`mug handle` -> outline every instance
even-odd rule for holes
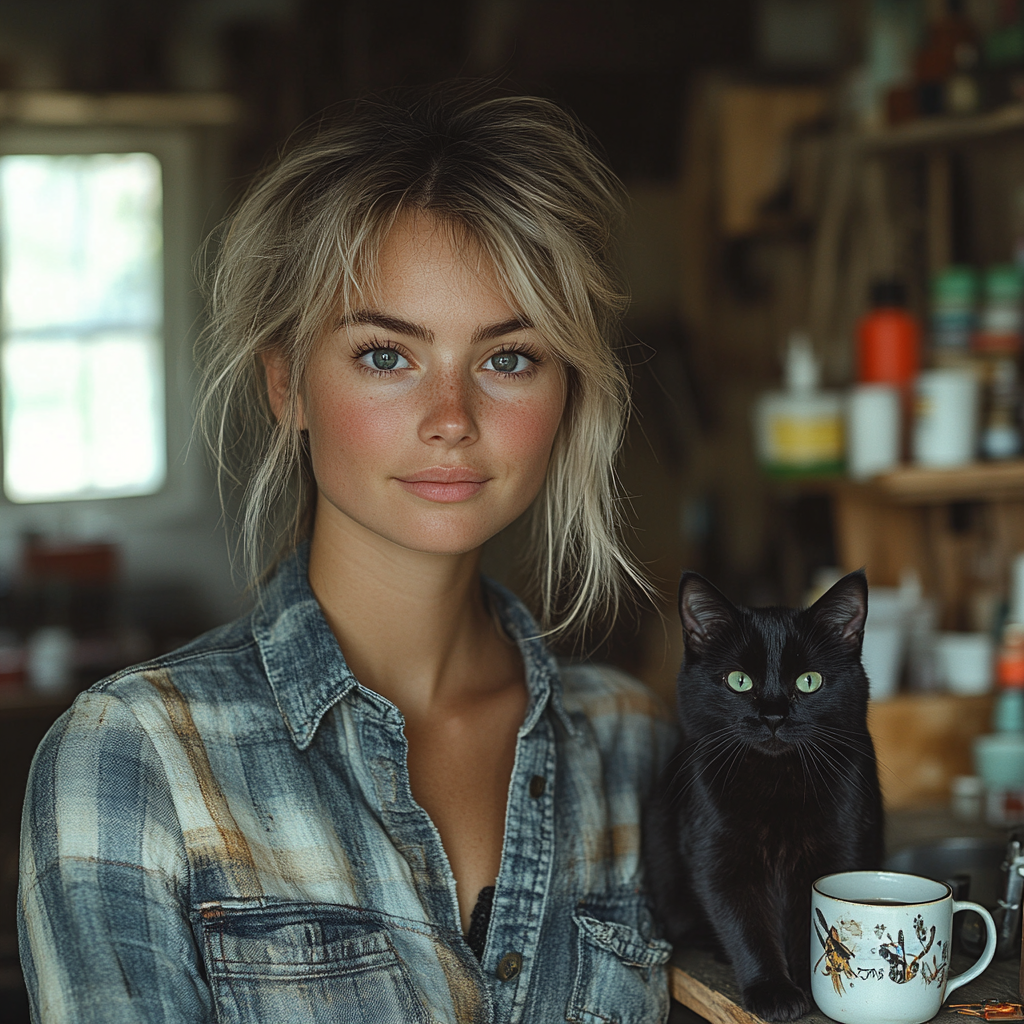
[[[978,960],[969,969],[958,975],[947,980],[946,997],[956,989],[975,979],[988,967],[994,957],[997,941],[996,928],[992,917],[988,910],[976,903],[952,901],[952,909],[954,914],[962,910],[972,910],[980,915],[985,922],[986,930],[986,942],[985,947]]]

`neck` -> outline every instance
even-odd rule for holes
[[[480,681],[472,666],[479,664],[480,653],[495,642],[498,630],[485,605],[480,579],[480,550],[454,555],[414,551],[389,541],[321,502],[310,546],[309,583],[353,673],[361,683],[391,700],[408,718],[469,696]]]

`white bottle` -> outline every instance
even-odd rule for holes
[[[843,402],[840,394],[818,390],[819,367],[807,335],[800,331],[790,335],[785,362],[785,390],[763,394],[755,407],[755,437],[759,462],[769,474],[779,476],[832,475],[842,471],[844,442],[843,421]]]

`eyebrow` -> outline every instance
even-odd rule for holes
[[[433,332],[418,324],[374,310],[354,310],[343,316],[338,323],[338,329],[359,325],[377,327],[383,330],[431,343],[435,340]],[[472,343],[497,339],[516,332],[531,329],[532,323],[524,317],[514,317],[504,321],[480,327],[473,333]]]

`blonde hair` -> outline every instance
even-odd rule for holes
[[[532,574],[542,625],[551,632],[579,632],[602,615],[615,615],[626,583],[647,586],[618,539],[617,485],[614,468],[629,402],[625,375],[613,349],[625,300],[611,273],[612,230],[621,215],[621,185],[590,149],[579,123],[550,101],[527,97],[486,98],[449,91],[404,105],[364,101],[291,151],[253,184],[227,223],[211,283],[209,323],[200,344],[201,376],[197,426],[213,451],[223,502],[225,480],[241,487],[240,540],[248,580],[256,585],[311,530],[316,491],[304,436],[298,428],[297,401],[310,353],[330,320],[372,286],[378,254],[390,227],[404,211],[423,211],[473,240],[492,261],[511,302],[547,340],[566,377],[567,401],[542,489],[530,510]],[[289,370],[288,397],[278,419],[269,408],[262,358],[267,352],[284,359]]]

